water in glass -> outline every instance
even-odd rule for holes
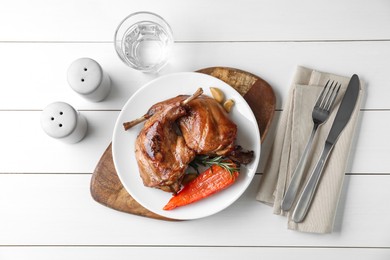
[[[146,70],[151,70],[162,67],[166,63],[171,39],[166,31],[159,24],[149,21],[143,21],[135,24],[128,29],[125,34],[122,42],[123,46],[122,47],[125,51],[125,59],[136,67]]]

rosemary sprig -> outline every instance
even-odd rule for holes
[[[232,176],[234,172],[240,171],[239,170],[239,168],[235,164],[230,161],[227,161],[225,157],[221,156],[214,157],[206,156],[196,156],[194,160],[190,163],[190,166],[194,168],[198,173],[199,175],[199,171],[198,168],[199,164],[205,166],[210,167],[213,165],[217,165],[223,168],[228,171]]]

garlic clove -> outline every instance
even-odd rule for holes
[[[223,106],[227,113],[228,111],[228,114],[231,110],[235,102],[233,101],[235,100],[229,99],[225,101],[223,105]]]
[[[221,89],[213,87],[210,87],[210,91],[213,97],[217,102],[222,104],[224,100],[225,96]]]

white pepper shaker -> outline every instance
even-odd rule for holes
[[[67,143],[77,143],[83,139],[87,131],[87,122],[86,118],[77,111],[70,105],[64,102],[54,102],[45,107],[42,112],[41,117],[41,125],[43,130],[50,136],[54,138],[58,139]]]
[[[81,58],[76,60],[72,63],[68,69],[67,75],[67,79],[69,84],[73,90],[85,98],[90,101],[97,102],[101,101],[107,97],[110,91],[111,87],[111,81],[109,76],[96,61],[90,58]]]

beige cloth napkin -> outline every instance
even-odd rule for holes
[[[317,131],[306,169],[304,178],[301,183],[300,192],[307,178],[317,162],[341,101],[349,82],[350,78],[317,71],[302,67],[298,67],[291,86],[287,102],[277,126],[275,139],[267,162],[256,199],[274,207],[274,213],[287,216],[289,229],[305,232],[320,233],[328,233],[332,232],[334,220],[343,182],[354,131],[356,127],[363,96],[363,82],[361,81],[358,100],[350,120],[340,136],[329,157],[320,180],[310,208],[303,222],[297,223],[292,221],[291,217],[296,201],[289,212],[282,212],[281,207],[281,202],[289,183],[294,170],[305,147],[313,127],[312,116],[312,110],[319,95],[328,80],[334,80],[342,84],[341,88],[329,118]]]

